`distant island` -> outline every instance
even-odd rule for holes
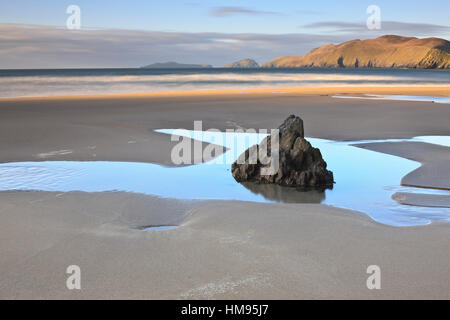
[[[393,35],[386,35],[375,39],[363,40],[353,40],[336,45],[330,44],[325,45],[312,50],[304,56],[282,56],[263,64],[263,68],[327,67],[332,68],[410,68],[433,69],[450,69],[450,42],[444,39],[436,38],[425,38],[421,39],[413,37],[405,37]]]
[[[185,69],[198,68],[212,68],[212,65],[204,64],[185,64],[169,61],[171,62],[160,63],[156,63],[141,67],[142,68],[147,68],[152,69],[150,68],[157,69],[176,69],[181,68],[179,69],[187,68]]]
[[[248,58],[225,65],[224,68],[298,68],[302,67],[333,68],[407,68],[430,69],[450,69],[450,41],[439,38],[426,38],[406,37],[394,35],[386,35],[377,38],[365,40],[352,40],[335,45],[329,44],[313,49],[303,56],[281,56],[265,63],[261,66],[254,60]],[[171,61],[162,63],[156,63],[141,67],[151,69],[185,69],[214,68],[208,64],[185,64]]]
[[[251,59],[245,59],[225,65],[225,68],[259,68],[260,66],[255,60]]]

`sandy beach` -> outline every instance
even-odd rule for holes
[[[450,299],[449,223],[438,223],[417,227],[392,227],[375,222],[363,213],[319,204],[267,204],[235,201],[199,200],[186,201],[120,192],[87,193],[75,192],[0,191],[0,298],[5,299],[100,299],[104,298],[171,299],[260,299],[346,299],[406,299]],[[431,87],[349,87],[161,93],[62,97],[0,99],[0,163],[56,160],[145,162],[171,166],[170,153],[174,145],[169,136],[153,131],[157,129],[183,128],[193,129],[193,120],[203,120],[203,129],[260,128],[275,128],[291,113],[304,119],[306,136],[334,140],[353,140],[403,138],[435,135],[450,136],[450,104],[405,101],[337,99],[332,95],[384,94],[442,96],[450,96],[449,86]],[[421,187],[449,189],[450,148],[419,142],[385,143],[361,145],[367,149],[419,161],[423,166],[403,177],[402,184]],[[429,206],[449,207],[448,197],[400,193],[393,196],[399,203]],[[67,291],[65,269],[72,264],[80,265],[82,272],[82,290]],[[382,273],[382,290],[369,290],[366,286],[368,265],[379,265]],[[161,231],[144,231],[139,228],[156,225],[177,225],[173,229]]]
[[[225,96],[247,94],[252,96],[256,95],[271,96],[275,94],[314,95],[346,95],[357,94],[355,95],[370,94],[401,95],[436,96],[449,97],[449,86],[423,85],[393,86],[373,85],[371,86],[357,85],[351,87],[342,85],[334,87],[321,86],[294,88],[260,88],[248,89],[244,88],[240,89],[201,89],[185,91],[169,91],[136,93],[104,94],[79,95],[63,96],[31,97],[7,98],[0,98],[0,101],[16,101],[27,100],[32,101],[37,99],[42,100],[59,100],[64,98],[77,99],[114,99],[118,98],[161,97],[167,98],[174,97],[185,97]]]

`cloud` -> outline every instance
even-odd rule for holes
[[[0,68],[52,68],[105,67],[137,67],[155,62],[175,61],[185,63],[211,64],[217,66],[221,66],[248,56],[258,61],[264,62],[281,55],[303,55],[312,48],[334,41],[343,41],[347,38],[324,35],[304,34],[277,34],[229,33],[219,33],[211,32],[199,33],[101,29],[87,30],[68,30],[64,28],[44,26],[15,24],[0,24]]]
[[[419,36],[423,35],[427,36],[435,34],[450,34],[450,26],[446,26],[433,24],[400,22],[396,21],[381,21],[381,30],[370,30],[371,33],[376,32],[382,34],[391,34],[410,35]],[[328,32],[330,31],[342,33],[358,33],[369,32],[365,22],[357,23],[352,23],[336,21],[325,21],[323,22],[319,22],[303,25],[302,28],[311,29],[320,29]]]
[[[183,63],[206,64],[221,66],[234,61],[250,57],[261,63],[283,55],[303,55],[313,48],[329,43],[339,43],[357,38],[361,39],[374,37],[373,33],[356,24],[339,25],[341,29],[348,32],[274,34],[202,32],[196,33],[106,29],[78,30],[69,30],[59,27],[16,24],[0,24],[0,68],[42,68],[137,67],[157,62],[175,61]],[[311,29],[336,27],[335,23],[310,26]]]
[[[268,11],[264,11],[252,9],[251,8],[232,6],[225,6],[221,7],[216,7],[214,8],[210,11],[211,15],[218,17],[226,17],[228,16],[241,14],[246,15],[280,15],[282,14],[278,12]]]
[[[359,23],[352,23],[333,21],[325,21],[321,22],[318,22],[307,24],[300,27],[312,29],[333,29],[336,31],[341,31],[339,32],[348,31],[360,31],[365,28],[365,24],[363,23],[357,24]]]

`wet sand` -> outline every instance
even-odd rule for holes
[[[401,185],[430,188],[445,189],[450,190],[450,172],[449,168],[450,158],[450,148],[444,146],[419,142],[387,142],[383,143],[377,143],[361,144],[357,146],[375,151],[389,154],[417,161],[422,164],[419,168],[411,172],[402,178]]]
[[[102,94],[88,95],[64,96],[36,97],[4,98],[0,98],[0,101],[30,101],[38,99],[42,100],[67,99],[65,98],[76,99],[101,99],[134,98],[139,97],[150,98],[161,97],[165,98],[170,97],[198,97],[211,96],[216,97],[220,96],[241,95],[248,95],[252,96],[257,95],[270,96],[274,94],[316,95],[349,95],[354,94],[358,95],[367,94],[372,94],[426,96],[436,96],[449,97],[449,86],[419,85],[397,86],[374,85],[370,86],[362,86],[356,85],[351,87],[347,86],[323,87],[282,88],[234,89],[220,89],[177,91],[172,91],[137,93]]]
[[[398,192],[394,194],[391,197],[399,203],[406,205],[420,206],[431,207],[437,207],[450,208],[450,197],[445,195],[425,194],[420,194],[404,192]]]
[[[0,298],[54,298],[75,299],[98,298],[389,298],[450,298],[449,240],[450,224],[434,224],[428,226],[395,228],[375,223],[363,214],[318,204],[269,204],[216,201],[182,201],[132,194],[111,192],[91,194],[87,193],[0,192]],[[192,128],[194,120],[203,120],[203,128],[275,128],[291,113],[304,118],[306,136],[340,140],[403,138],[424,135],[450,135],[450,105],[421,102],[335,99],[329,96],[289,92],[281,94],[267,93],[200,95],[90,97],[35,99],[11,99],[0,101],[0,162],[58,160],[99,160],[152,162],[170,166],[170,151],[173,144],[169,137],[152,131],[161,128]],[[445,159],[446,151],[414,143],[395,148],[389,145],[381,146],[378,151],[389,153],[398,150],[424,163],[431,159]],[[82,272],[82,291],[67,291],[65,269],[72,264],[80,265]],[[366,267],[373,264],[379,265],[382,273],[382,290],[366,289]],[[180,227],[164,231],[140,231],[139,227],[166,224]],[[413,176],[418,185],[427,185],[429,176],[425,173]],[[390,88],[383,91],[360,93],[406,94],[400,89]],[[449,163],[440,163],[438,171],[449,172]],[[354,94],[355,87],[340,92]]]
[[[92,194],[73,192],[63,194],[38,192],[9,193],[1,192],[0,196],[1,210],[0,298],[7,299],[29,298],[34,299],[116,299],[120,298],[177,299],[251,299],[351,298],[356,299],[450,298],[449,289],[450,284],[448,244],[449,226],[442,224],[419,227],[397,228],[377,224],[362,214],[322,205],[296,205],[214,201],[192,203],[120,193],[106,193]],[[65,289],[66,267],[74,264],[80,266],[82,279],[80,292]],[[366,286],[366,270],[369,265],[378,265],[381,269],[381,290],[368,290]],[[178,228],[162,231],[139,231],[137,227],[157,223],[175,224],[180,217],[184,219]]]
[[[56,160],[93,160],[150,162],[171,165],[170,151],[176,142],[171,142],[169,136],[153,132],[154,129],[173,128],[193,129],[193,120],[203,120],[203,129],[216,128],[222,130],[229,128],[275,128],[290,114],[300,115],[305,122],[306,135],[310,137],[339,140],[380,139],[389,138],[408,138],[421,135],[448,135],[449,129],[448,122],[450,111],[450,105],[425,102],[334,99],[330,96],[295,94],[233,94],[184,96],[180,94],[167,97],[123,97],[117,96],[82,98],[16,99],[0,101],[0,162]],[[342,93],[350,92],[355,88],[338,88]],[[389,87],[386,92],[403,93],[403,89],[395,92]]]

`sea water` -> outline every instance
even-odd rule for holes
[[[437,208],[403,205],[399,204],[390,197],[397,191],[416,193],[438,194],[450,197],[450,191],[425,189],[401,186],[400,181],[403,176],[419,167],[420,163],[403,158],[360,148],[354,145],[368,141],[354,141],[338,142],[324,139],[308,138],[312,145],[319,148],[328,165],[328,169],[333,171],[335,183],[333,188],[322,191],[300,191],[293,188],[270,185],[261,185],[250,183],[237,183],[232,176],[229,163],[218,163],[217,159],[204,163],[187,166],[169,167],[148,163],[94,161],[90,162],[66,161],[28,162],[0,164],[0,190],[33,190],[67,192],[72,191],[98,192],[109,191],[124,191],[180,199],[215,199],[259,202],[320,203],[359,211],[365,213],[378,222],[395,226],[423,225],[435,221],[450,221],[450,208]],[[266,136],[242,133],[206,133],[187,130],[177,130],[175,134],[217,144],[220,140],[228,150],[222,156],[224,160],[231,155],[233,161],[247,146],[234,147],[228,144],[232,139],[225,135],[252,135],[251,140],[259,142]],[[401,139],[401,141],[418,141],[445,145],[449,145],[450,137],[418,137],[411,139]],[[175,131],[170,129],[156,131],[172,135]],[[386,140],[376,140],[372,142],[383,142]]]
[[[124,93],[132,93],[213,89],[298,88],[305,87],[336,86],[417,85],[421,86],[434,85],[450,85],[450,70],[391,69],[381,69],[346,68],[338,69],[328,68],[252,69],[209,68],[205,69],[152,69],[134,68],[132,69],[60,69],[38,70],[0,70],[0,97],[61,96],[74,95]]]

